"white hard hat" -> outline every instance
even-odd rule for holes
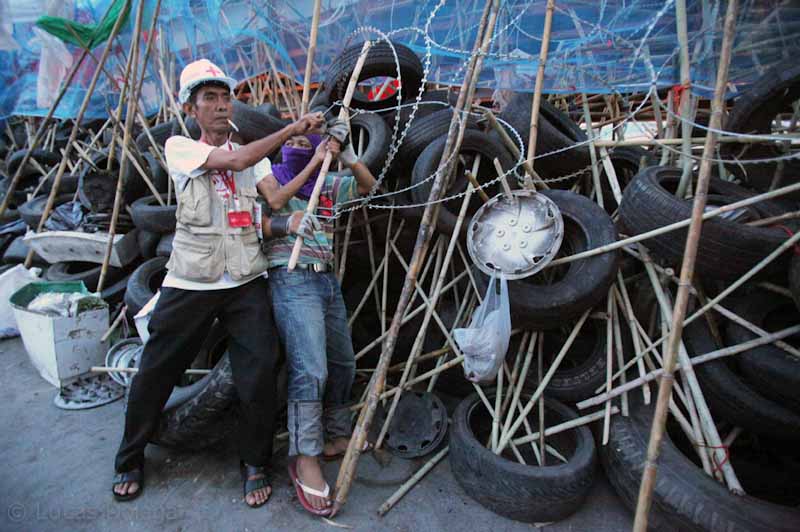
[[[211,81],[218,81],[227,85],[233,93],[237,83],[235,79],[226,76],[222,70],[210,61],[206,59],[201,59],[188,64],[182,71],[180,77],[180,83],[179,100],[181,104],[188,102],[193,88],[203,83]]]

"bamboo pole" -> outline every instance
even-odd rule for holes
[[[292,121],[298,120],[295,114],[294,106],[289,96],[288,91],[284,86],[283,82],[272,55],[268,50],[265,50],[267,58],[271,68],[272,75],[279,89],[280,95],[283,97]]]
[[[502,428],[501,435],[507,433],[514,419],[514,414],[517,410],[517,406],[526,381],[527,376],[533,356],[534,351],[540,332],[533,332],[524,337],[521,343],[520,348],[524,347],[526,338],[528,339],[528,345],[520,376],[518,380],[520,384],[515,388],[506,419]],[[538,382],[541,383],[541,377]]]
[[[141,1],[137,13],[130,53],[132,65],[130,76],[126,83],[130,86],[127,105],[125,125],[122,143],[122,150],[123,156],[121,162],[124,163],[126,157],[132,157],[129,151],[129,146],[131,142],[132,130],[135,120],[141,84],[136,81],[139,74],[138,66],[139,52],[139,38],[141,31],[145,2]],[[119,213],[121,207],[123,186],[128,177],[129,169],[128,165],[120,164],[120,171],[116,185],[115,197],[112,212],[106,249],[97,286],[97,292],[102,291],[107,274],[113,247]],[[141,75],[144,76],[145,72],[143,64]],[[156,12],[153,19],[158,18]],[[158,195],[159,201],[163,204]]]
[[[643,351],[640,341],[640,338],[634,323],[635,317],[627,290],[620,271],[618,274],[618,289],[615,294],[620,302],[621,299],[621,306],[625,313],[636,355],[636,364],[641,377],[645,372],[643,357],[638,355]],[[651,400],[651,391],[649,386],[643,387],[643,401],[645,405],[649,405]],[[620,371],[624,371],[624,364],[620,364]]]
[[[393,494],[382,504],[378,511],[379,516],[383,516],[394,507],[395,504],[404,496],[430,471],[449,453],[449,446],[446,446],[437,453],[407,481]]]
[[[544,434],[545,437],[554,435],[587,424],[603,419],[605,414],[602,410],[571,420],[559,424],[545,429]],[[522,445],[539,439],[539,432],[529,435],[514,439],[513,443],[517,445]],[[614,415],[620,413],[619,407],[611,406],[611,414]]]
[[[91,366],[90,371],[94,373],[110,373],[114,372],[127,373],[138,373],[139,368],[125,368],[121,367],[99,366]],[[212,370],[208,369],[186,369],[183,374],[190,375],[205,375],[210,374]]]
[[[527,153],[527,160],[532,167],[536,152],[536,144],[538,133],[538,122],[541,97],[550,39],[555,0],[548,0],[546,6],[544,25],[541,43],[531,111],[528,148]],[[532,180],[534,176],[530,175],[527,180]]]
[[[371,41],[365,41],[351,76],[345,95],[343,103],[338,116],[339,120],[349,121],[349,114],[348,109],[356,88],[359,76],[367,57],[371,45]],[[310,214],[314,213],[317,207],[320,193],[332,161],[332,156],[330,152],[327,152],[322,164],[312,193],[308,201],[306,212]],[[298,234],[292,249],[290,260],[287,267],[288,271],[293,271],[298,261],[303,243],[303,238]]]
[[[680,279],[672,320],[669,343],[664,362],[665,372],[660,381],[659,390],[648,447],[647,457],[642,476],[637,504],[634,526],[635,532],[646,532],[649,512],[654,488],[661,443],[664,434],[668,404],[674,379],[674,372],[688,299],[702,224],[702,214],[705,208],[713,153],[715,145],[715,135],[709,130],[707,135],[693,203],[692,220],[687,238]],[[710,124],[710,130],[721,129],[724,103],[737,10],[737,0],[729,0],[726,12],[722,45],[715,87]],[[725,474],[732,489],[729,475]],[[719,443],[712,440],[711,444],[715,446]],[[723,475],[728,470],[723,466]]]
[[[618,303],[618,301],[613,295],[616,291],[616,287],[612,287],[612,289],[609,293],[609,299],[612,300],[613,319],[614,341],[615,350],[617,357],[617,363],[619,367],[623,366],[625,362],[624,358],[620,318],[621,307]],[[621,411],[623,416],[627,417],[629,413],[629,403],[627,394],[624,394],[621,403]],[[627,379],[624,371],[621,376],[621,381],[624,385]]]
[[[684,139],[678,138],[657,138],[644,137],[624,140],[615,140],[599,139],[595,140],[595,146],[600,147],[612,148],[619,147],[644,146],[664,146],[681,145]],[[776,141],[765,135],[756,135],[738,134],[735,136],[719,137],[716,142],[721,143],[751,144],[772,143]],[[703,145],[706,137],[691,137],[690,141],[692,145]]]
[[[589,142],[589,148],[591,164],[591,169],[597,203],[603,208],[605,207],[600,178],[597,157],[594,140],[594,131],[592,125],[592,120],[587,101],[584,93],[583,102],[583,106],[584,118],[586,126],[586,132]],[[617,199],[618,203],[621,200]]]
[[[310,88],[311,72],[313,68],[314,58],[316,49],[321,5],[321,0],[314,0],[312,20],[306,63],[300,112],[300,117],[308,112],[308,108],[310,92]]]
[[[123,17],[119,16],[115,22],[100,60],[99,66],[94,73],[77,115],[60,164],[53,181],[48,199],[37,227],[37,232],[41,231],[54,205],[61,179],[66,171],[69,155],[72,150],[80,129],[79,125],[82,120],[90,101],[98,80],[102,72],[102,67],[107,59],[123,21]],[[30,268],[35,251],[30,247],[24,263],[25,268]],[[125,0],[123,12],[127,10],[130,4],[130,0]]]
[[[452,165],[450,153],[458,153],[466,125],[466,121],[461,121],[459,114],[471,100],[474,94],[477,77],[490,44],[500,5],[499,0],[487,0],[480,22],[473,52],[454,111],[446,139],[445,146],[429,196],[429,201],[423,214],[413,254],[401,294],[377,368],[370,382],[366,405],[362,409],[340,469],[336,487],[336,496],[333,513],[337,512],[346,501],[353,478],[357,461],[364,444],[377,404],[385,383],[386,372],[395,348],[401,321],[410,300],[417,274],[427,252],[433,227],[438,216],[438,205],[429,202],[439,199],[445,189]],[[456,357],[454,362],[464,357]],[[445,368],[449,364],[445,364],[440,367]]]
[[[538,402],[538,420],[540,437],[538,439],[540,459],[540,466],[546,466],[545,421],[545,413],[544,394],[542,394]],[[543,369],[544,365],[544,336],[539,334],[538,343],[538,354],[537,367],[538,385],[541,387],[544,373]]]
[[[610,391],[613,385],[611,378],[613,371],[613,351],[614,347],[613,326],[613,299],[610,290],[606,300],[606,379],[606,392]],[[602,441],[602,445],[607,445],[608,443],[610,428],[610,413],[611,403],[607,402],[605,406],[605,413],[603,422]]]
[[[688,35],[686,9],[686,0],[676,0],[675,8],[677,32],[679,47],[681,91],[679,114],[681,121],[682,159],[682,172],[676,194],[680,198],[685,197],[690,184],[691,179],[693,162],[691,158],[691,138],[692,130],[690,114],[692,105],[691,88],[690,65],[688,46]]]
[[[122,110],[125,106],[126,96],[130,91],[132,86],[131,71],[134,59],[134,43],[138,43],[138,36],[135,34],[130,46],[125,69],[122,74],[123,84],[120,88],[120,96],[116,111],[116,121],[120,122],[122,118]],[[112,137],[109,144],[106,165],[106,172],[111,172],[113,165],[118,134],[118,131],[115,127],[112,131]],[[110,74],[106,72],[107,76],[112,83],[116,82]],[[73,31],[73,35],[80,41],[77,35]],[[103,66],[98,65],[98,68],[105,70]],[[110,112],[108,116],[113,116]]]
[[[508,148],[514,158],[518,160],[521,156],[520,148],[516,145],[507,132],[497,121],[495,116],[490,109],[483,109],[484,115],[492,129],[497,132],[504,145]],[[526,159],[522,163],[525,171],[533,177],[535,184],[545,189],[550,188],[542,178],[536,173],[530,160]]]

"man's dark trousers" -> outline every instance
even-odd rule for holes
[[[144,466],[144,449],[157,428],[162,410],[174,387],[196,356],[215,318],[219,319],[230,335],[228,349],[234,382],[240,401],[241,416],[238,437],[241,459],[253,466],[267,466],[271,459],[275,411],[275,366],[277,354],[274,348],[275,329],[268,297],[268,284],[265,278],[259,277],[243,285],[229,289],[197,291],[164,287],[151,317],[148,329],[151,334],[142,354],[139,373],[132,380],[126,414],[124,436],[114,464],[118,473]]]

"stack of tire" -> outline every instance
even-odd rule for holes
[[[709,409],[720,431],[739,434],[724,450],[747,496],[735,495],[702,471],[692,443],[672,421],[667,424],[668,433],[662,445],[649,524],[652,530],[797,530],[799,519],[800,457],[797,444],[800,439],[800,363],[797,335],[785,339],[789,346],[769,344],[693,366]],[[725,289],[774,252],[798,229],[795,219],[763,224],[758,222],[798,209],[798,194],[772,201],[762,201],[734,209],[703,223],[695,265],[696,281],[711,297]],[[800,263],[793,249],[780,254],[721,303],[726,309],[760,329],[772,332],[799,323]],[[795,184],[800,178],[796,162],[781,144],[724,144],[719,149],[727,169],[743,186],[713,176],[709,182],[708,205],[713,208],[744,200],[772,187]],[[692,202],[674,196],[681,174],[681,169],[655,166],[639,172],[625,191],[619,210],[620,227],[628,235],[641,234],[690,217]],[[610,443],[601,450],[601,459],[608,478],[627,506],[635,508],[653,414],[652,406],[635,404],[630,417],[617,416],[611,421]],[[800,96],[800,71],[795,64],[784,64],[767,73],[734,101],[725,129],[740,133],[769,133],[780,113],[791,113],[792,105]],[[713,311],[685,326],[682,339],[690,356],[697,356],[758,338],[756,332]],[[688,231],[684,228],[650,238],[644,243],[656,262],[674,269],[680,268]],[[764,289],[763,280],[785,288],[782,295]],[[774,162],[756,164],[752,161],[785,158],[781,168]],[[649,314],[646,304],[639,319]],[[698,300],[689,303],[698,308]]]

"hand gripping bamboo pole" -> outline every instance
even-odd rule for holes
[[[112,48],[114,40],[119,32],[124,17],[119,16],[115,22],[107,41],[106,46],[100,59],[99,64],[92,77],[84,99],[75,118],[72,130],[64,151],[62,159],[54,178],[46,205],[37,227],[37,232],[41,231],[54,205],[61,179],[65,172],[70,154],[75,144],[80,128],[80,124],[87,109],[98,80],[102,72],[102,67],[105,63]],[[33,259],[34,251],[32,247],[25,258],[24,267],[29,268]],[[130,0],[126,0],[122,13],[126,12],[130,4]]]
[[[321,0],[314,0],[312,20],[309,42],[309,46],[307,52],[306,64],[304,76],[303,90],[301,103],[300,116],[302,116],[308,112],[310,89],[311,72],[313,68],[314,57],[316,49],[320,14],[321,4]]]
[[[450,154],[458,152],[467,122],[460,119],[460,114],[472,99],[483,59],[488,51],[500,6],[499,0],[487,0],[482,15],[477,33],[472,55],[460,90],[437,172],[421,222],[408,272],[405,278],[404,284],[378,364],[369,384],[367,400],[361,411],[338,475],[336,489],[336,496],[333,513],[336,513],[346,501],[353,478],[358,459],[385,383],[386,375],[396,343],[402,319],[415,287],[417,275],[429,247],[432,231],[438,216],[438,203],[430,203],[440,198],[446,188],[448,176],[453,166]],[[460,357],[450,363],[457,363]],[[448,367],[445,363],[441,368]]]
[[[341,120],[348,120],[349,115],[348,110],[351,101],[355,91],[359,76],[364,64],[371,46],[371,41],[366,41],[363,46],[360,54],[353,70],[338,117]],[[312,193],[309,199],[306,213],[313,214],[317,206],[321,189],[324,183],[332,161],[332,155],[328,151],[322,164]],[[301,236],[297,235],[289,262],[287,267],[288,271],[293,271],[298,261],[303,244],[303,240]]]
[[[715,136],[711,130],[720,129],[732,47],[737,8],[737,0],[730,0],[725,17],[723,37],[711,114],[710,129],[707,135],[694,198],[692,214],[681,271],[680,282],[675,302],[668,347],[664,362],[665,372],[660,381],[659,390],[648,446],[647,457],[642,475],[634,523],[634,532],[646,532],[649,512],[654,488],[661,442],[663,438],[671,390],[674,380],[674,373],[687,305],[702,223],[702,215],[705,209],[711,166],[711,158],[714,152]]]

